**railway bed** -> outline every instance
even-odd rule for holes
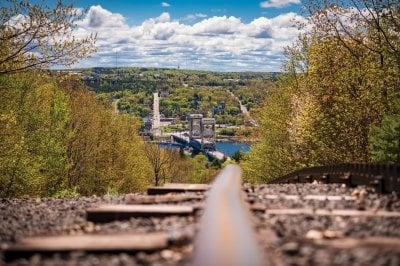
[[[257,231],[265,251],[271,256],[273,261],[272,265],[398,265],[400,261],[400,202],[396,194],[378,194],[370,188],[366,187],[349,188],[344,185],[312,183],[314,184],[273,184],[264,186],[248,186],[246,190],[251,191],[249,199],[254,210],[253,212]]]
[[[109,197],[84,197],[60,199],[0,199],[0,265],[205,265],[227,263],[226,257],[238,266],[246,262],[250,265],[400,265],[400,201],[396,193],[378,194],[373,188],[366,186],[351,187],[345,184],[323,184],[319,182],[288,184],[240,185],[240,169],[236,166],[229,166],[218,177],[211,187],[204,185],[169,184],[161,188],[150,188],[149,192]],[[241,221],[246,216],[250,222]],[[241,241],[234,241],[236,236]]]

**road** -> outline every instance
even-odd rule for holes
[[[244,117],[245,118],[249,120],[252,125],[257,126],[258,126],[257,122],[251,117],[250,113],[245,105],[243,105],[239,98],[235,95],[229,90],[226,91],[231,94],[239,103],[240,107],[240,109]]]

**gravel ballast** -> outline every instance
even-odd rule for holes
[[[181,217],[177,216],[170,216],[163,218],[150,217],[146,218],[133,218],[123,221],[115,221],[108,223],[94,223],[86,221],[86,209],[107,203],[118,204],[126,203],[125,195],[116,197],[85,197],[58,199],[0,199],[0,210],[1,214],[0,229],[1,251],[24,237],[37,236],[91,234],[108,234],[126,232],[137,234],[163,231],[169,233],[169,239],[172,244],[170,248],[153,253],[140,252],[135,254],[122,253],[118,254],[95,254],[83,252],[56,253],[48,255],[36,254],[30,257],[7,261],[7,265],[151,265],[187,265],[192,252],[191,240],[194,234],[196,216]],[[5,263],[4,252],[0,252],[0,265]]]
[[[46,198],[40,199],[0,199],[0,265],[171,265],[190,265],[193,252],[193,239],[198,229],[197,225],[202,211],[197,211],[193,215],[139,218],[132,218],[128,220],[105,223],[93,223],[86,220],[86,209],[105,204],[127,204],[132,196],[122,195],[114,197],[84,197],[57,199]],[[328,184],[305,184],[244,185],[249,204],[264,206],[253,211],[255,229],[262,248],[275,264],[290,265],[400,265],[400,252],[375,248],[364,247],[347,249],[330,246],[328,241],[352,238],[361,239],[372,237],[400,238],[400,218],[396,217],[364,216],[366,217],[331,215],[331,216],[303,214],[290,215],[266,213],[268,209],[311,209],[374,211],[400,212],[400,202],[396,194],[379,195],[369,188],[364,187],[350,188],[342,185]],[[167,232],[169,239],[168,248],[153,252],[139,252],[135,253],[121,252],[114,254],[83,252],[79,251],[49,254],[34,254],[25,258],[19,258],[5,261],[4,250],[9,246],[26,237],[33,236],[73,235],[88,234],[110,234],[123,232],[142,234],[157,232]],[[320,200],[310,199],[309,195],[343,196],[343,200]],[[170,203],[172,204],[201,206],[202,201],[194,200],[190,201]],[[324,241],[328,245],[318,245],[319,240]]]

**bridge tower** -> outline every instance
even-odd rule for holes
[[[202,150],[210,151],[214,151],[216,150],[216,146],[215,141],[216,143],[215,124],[215,119],[213,118],[203,118],[202,121]]]
[[[195,139],[202,139],[202,123],[203,115],[201,114],[190,114],[188,115],[189,129],[189,136],[190,140]]]
[[[203,118],[203,114],[188,114],[189,130],[189,135],[190,143],[195,147],[200,150],[207,151],[215,151],[216,149],[215,140],[216,142],[215,131],[215,118]]]

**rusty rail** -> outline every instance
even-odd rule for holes
[[[341,164],[337,165],[325,166],[306,168],[293,172],[281,177],[274,179],[269,183],[307,183],[312,182],[315,180],[324,183],[342,183],[350,186],[365,185],[374,187],[378,193],[386,193],[395,192],[400,193],[400,165],[367,164]]]
[[[241,168],[236,165],[229,165],[222,170],[213,183],[207,199],[204,213],[200,221],[200,230],[195,241],[195,246],[194,265],[201,266],[206,265],[210,266],[217,265],[265,265],[262,258],[251,222],[250,213],[244,201],[243,193],[241,183]]]

